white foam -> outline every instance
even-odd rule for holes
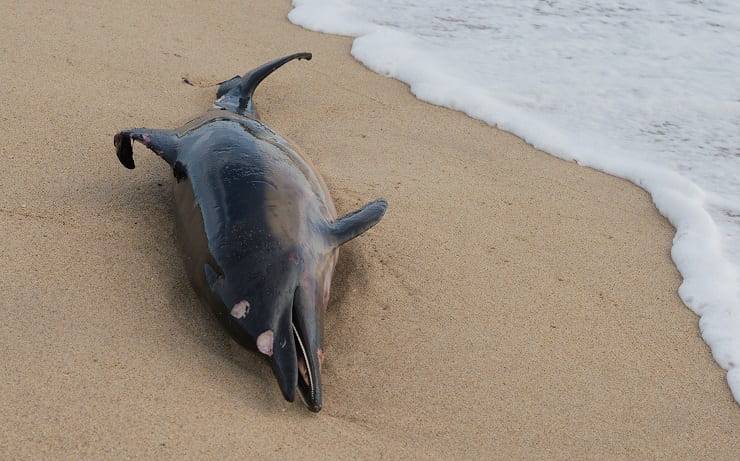
[[[728,371],[727,379],[736,401],[740,400],[740,147],[740,2],[696,2],[676,0],[657,2],[602,0],[565,0],[557,2],[522,2],[518,0],[473,0],[453,2],[446,0],[294,0],[290,21],[316,31],[354,36],[352,55],[375,72],[402,80],[422,100],[454,109],[518,135],[535,146],[554,155],[630,180],[650,193],[657,208],[677,228],[671,255],[684,280],[678,294],[700,318],[700,330],[718,364]]]

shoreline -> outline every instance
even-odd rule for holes
[[[740,415],[719,369],[699,336],[696,318],[678,299],[679,276],[669,257],[673,228],[657,212],[646,193],[626,181],[555,158],[466,115],[417,100],[404,83],[374,74],[349,56],[350,39],[307,31],[288,22],[289,1],[170,6],[136,2],[99,8],[78,2],[50,6],[33,0],[0,20],[0,35],[7,44],[0,67],[9,89],[0,102],[25,109],[0,121],[6,140],[2,148],[0,222],[10,237],[0,245],[0,288],[5,293],[0,336],[5,352],[0,453],[7,457],[234,457],[273,452],[273,456],[370,457],[678,457],[729,458],[740,449],[736,436]],[[210,107],[216,89],[182,85],[181,76],[203,83],[223,80],[274,57],[307,48],[314,60],[287,65],[260,86],[254,102],[265,122],[305,151],[327,182],[340,214],[381,195],[390,201],[384,222],[341,250],[326,326],[325,407],[317,416],[283,400],[267,365],[257,356],[235,348],[187,284],[175,241],[170,171],[144,148],[135,148],[137,170],[127,172],[116,163],[112,135],[127,126],[173,127]]]
[[[438,63],[434,70],[419,71],[419,62],[435,62],[436,55],[414,43],[420,38],[392,25],[376,25],[361,14],[334,5],[327,14],[310,0],[295,1],[288,18],[292,23],[316,32],[333,33],[352,38],[351,55],[371,71],[404,82],[415,97],[426,102],[462,112],[475,119],[515,135],[542,152],[629,181],[647,192],[658,210],[675,228],[670,257],[683,279],[677,291],[685,305],[699,317],[700,330],[716,361],[727,372],[726,379],[736,401],[740,402],[740,345],[735,337],[740,326],[734,319],[740,316],[740,299],[735,289],[738,284],[738,269],[731,259],[733,240],[721,235],[734,230],[722,226],[711,212],[714,207],[726,207],[726,214],[730,214],[732,200],[725,196],[712,198],[716,193],[697,184],[695,179],[670,168],[670,159],[648,161],[632,157],[624,147],[596,137],[599,147],[572,140],[590,133],[579,133],[579,126],[554,124],[551,116],[530,113],[487,93],[473,82],[462,83],[451,76]],[[592,107],[592,116],[604,116]],[[669,80],[676,76],[669,73],[663,76]],[[612,120],[615,127],[625,120]],[[515,90],[513,97],[524,97]],[[501,65],[516,64],[504,60]]]

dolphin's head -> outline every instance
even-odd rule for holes
[[[274,247],[269,251],[263,250],[258,254],[252,254],[250,258],[240,258],[239,264],[225,264],[222,269],[216,269],[206,264],[206,277],[212,292],[219,297],[225,308],[225,321],[232,334],[243,343],[251,344],[270,360],[281,391],[287,401],[294,401],[296,388],[310,411],[318,412],[322,406],[321,378],[323,315],[328,297],[328,285],[333,267],[334,254],[325,254],[320,264],[316,264],[317,257],[295,248],[284,250]]]

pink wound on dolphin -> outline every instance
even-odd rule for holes
[[[319,365],[320,371],[323,367],[324,355],[324,352],[322,348],[318,348],[317,351],[317,356],[319,360]]]
[[[272,356],[273,352],[273,346],[274,336],[272,330],[266,330],[257,337],[256,343],[258,350],[264,354],[268,356]]]
[[[241,319],[245,317],[249,313],[250,305],[248,301],[243,300],[233,306],[230,312],[231,316],[237,319]]]

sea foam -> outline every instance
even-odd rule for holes
[[[353,36],[352,55],[375,72],[401,80],[422,100],[457,110],[515,134],[543,151],[629,180],[650,193],[657,208],[676,228],[671,256],[683,278],[678,295],[700,318],[700,330],[718,364],[727,370],[727,379],[736,401],[740,402],[740,135],[740,2],[569,0],[554,2],[505,0],[296,0],[288,18],[294,23],[316,31]]]

